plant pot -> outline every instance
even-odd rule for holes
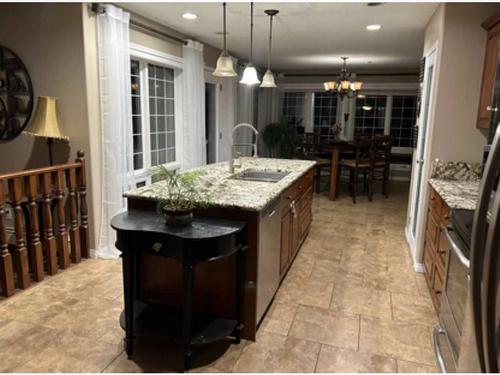
[[[167,225],[181,226],[191,224],[191,223],[193,219],[193,212],[191,211],[174,211],[164,210],[163,213],[164,218]]]

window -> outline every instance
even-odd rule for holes
[[[336,122],[338,97],[335,93],[329,92],[314,92],[314,107],[313,111],[314,115],[314,134],[322,136],[328,136],[332,125]]]
[[[413,126],[415,125],[416,117],[416,96],[393,96],[391,119],[390,127],[394,147],[403,147],[407,148],[412,147]]]
[[[372,136],[378,134],[384,134],[385,114],[386,96],[376,96],[367,96],[363,98],[356,98],[356,110],[354,122],[355,122],[355,136]]]
[[[282,114],[289,124],[291,124],[297,127],[304,126],[304,109],[306,102],[306,94],[303,92],[285,92],[283,99],[283,109]]]
[[[176,131],[175,79],[176,73],[173,68],[146,61],[147,60],[131,58],[131,92],[132,108],[133,166],[138,186],[150,182],[149,168],[158,165],[171,165],[177,162]]]

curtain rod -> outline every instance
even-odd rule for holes
[[[131,19],[130,21],[130,25],[137,30],[138,29],[144,30],[149,32],[160,36],[166,38],[173,40],[181,44],[187,44],[186,40],[176,36],[167,33],[139,22]],[[97,14],[101,14],[105,13],[105,8],[99,3],[91,3],[90,8],[91,11]]]
[[[338,74],[330,75],[332,74],[324,73],[284,73],[282,74],[286,77],[317,77],[334,76],[338,76]],[[368,73],[366,74],[360,73],[355,76],[359,76],[392,76],[419,76],[419,73]]]

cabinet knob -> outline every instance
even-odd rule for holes
[[[487,111],[490,112],[496,112],[498,111],[498,107],[494,107],[490,105],[489,104],[486,108]]]

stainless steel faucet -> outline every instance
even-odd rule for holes
[[[258,157],[257,150],[257,146],[258,140],[257,138],[259,133],[257,129],[253,126],[251,124],[245,123],[240,123],[233,128],[232,132],[232,136],[231,153],[229,163],[229,170],[232,175],[234,172],[235,167],[234,163],[235,155],[235,147],[250,146],[252,146],[254,151],[254,157]],[[247,127],[251,129],[254,133],[255,135],[255,143],[242,143],[238,144],[234,143],[234,135],[236,130],[243,127]]]

